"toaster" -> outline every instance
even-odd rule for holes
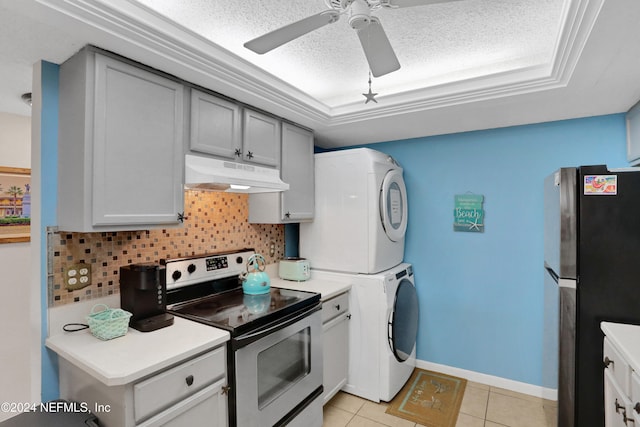
[[[307,281],[310,277],[310,266],[309,261],[304,258],[294,257],[288,257],[280,260],[278,270],[279,277],[282,279],[296,281]]]

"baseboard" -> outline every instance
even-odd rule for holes
[[[416,367],[427,370],[434,371],[449,375],[460,377],[471,381],[505,389],[512,391],[521,393],[550,400],[557,401],[557,390],[543,387],[499,377],[468,370],[435,363],[421,360],[416,360]]]

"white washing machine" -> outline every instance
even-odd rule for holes
[[[350,274],[312,270],[312,278],[339,281],[346,281],[351,284],[350,305],[351,318],[349,322],[349,367],[347,383],[342,390],[376,402],[392,400],[408,380],[416,365],[416,341],[419,318],[419,310],[412,266],[405,262],[386,271],[376,274]]]
[[[299,253],[309,260],[312,268],[353,273],[377,273],[396,266],[403,261],[405,233],[407,225],[407,197],[402,168],[391,156],[368,148],[352,149],[315,154],[315,213],[313,222],[300,224]]]

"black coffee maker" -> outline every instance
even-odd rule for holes
[[[173,315],[166,313],[166,271],[164,267],[154,263],[143,263],[139,264],[132,264],[120,267],[120,292],[121,308],[133,314],[130,323],[131,328],[144,332],[156,330],[173,324]]]

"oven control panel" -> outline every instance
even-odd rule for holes
[[[253,249],[246,249],[241,251],[221,254],[208,254],[184,258],[164,260],[162,263],[166,266],[166,273],[167,289],[171,289],[229,277],[238,275],[246,271],[246,263],[250,256],[256,253]]]
[[[207,271],[218,270],[229,268],[228,255],[223,256],[219,256],[207,258],[205,259]]]

